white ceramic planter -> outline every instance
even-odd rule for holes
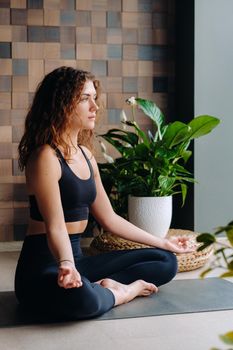
[[[128,201],[128,209],[129,221],[135,225],[156,236],[163,237],[166,235],[170,227],[172,216],[172,196],[158,197],[139,197],[129,196]]]

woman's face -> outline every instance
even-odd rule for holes
[[[73,127],[79,129],[87,129],[89,130],[94,128],[95,126],[96,113],[99,107],[97,106],[96,101],[97,95],[96,90],[92,81],[90,80],[89,80],[85,82],[83,89],[81,93],[80,99],[76,106],[74,116],[73,114],[73,119],[74,123]]]

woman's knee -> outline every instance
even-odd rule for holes
[[[165,262],[165,275],[167,280],[168,281],[164,283],[166,283],[173,279],[177,273],[178,267],[177,259],[175,254],[169,251],[166,251],[165,254],[166,255]]]
[[[177,259],[174,253],[171,252],[166,250],[160,249],[157,248],[154,252],[155,256],[154,255],[153,266],[153,270],[147,268],[147,273],[152,275],[151,276],[152,282],[156,284],[158,286],[165,284],[172,280],[175,276],[177,272]]]

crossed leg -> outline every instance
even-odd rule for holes
[[[152,283],[145,282],[144,280],[138,280],[127,285],[108,278],[106,278],[96,282],[99,284],[103,287],[108,289],[111,290],[115,298],[115,302],[114,306],[120,305],[126,303],[127,303],[132,300],[138,296],[148,296],[158,291],[158,288]]]

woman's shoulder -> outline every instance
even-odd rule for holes
[[[94,169],[94,172],[96,172],[97,162],[93,154],[89,148],[83,145],[79,145],[85,154],[87,158],[88,158],[92,165]]]
[[[89,160],[92,160],[90,159],[94,158],[93,153],[91,152],[89,148],[83,145],[79,145],[79,146],[83,151]]]
[[[39,166],[41,165],[46,166],[47,164],[51,164],[51,162],[55,162],[57,158],[55,150],[50,146],[50,145],[46,144],[37,148],[31,155],[29,159],[28,164],[30,166]]]
[[[42,145],[35,150],[31,155],[27,163],[26,168],[26,181],[30,192],[34,193],[35,188],[36,188],[46,181],[59,181],[61,174],[61,167],[57,157],[55,150],[51,146],[47,145]]]

